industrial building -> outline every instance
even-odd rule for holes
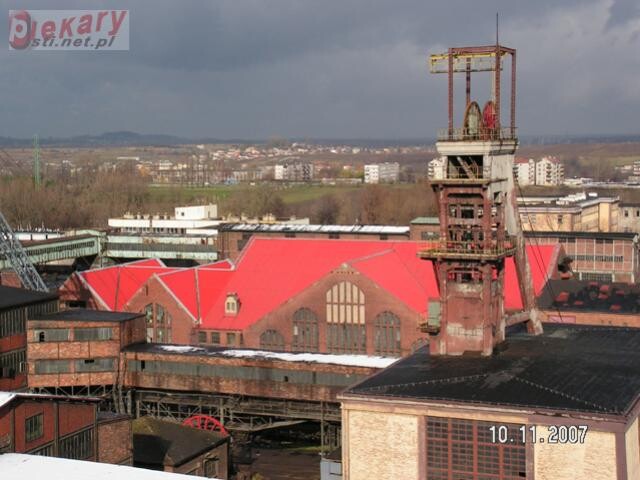
[[[33,315],[50,313],[58,311],[58,294],[32,291],[0,285],[0,391],[14,390],[26,387],[27,383],[26,358],[27,340],[26,335],[27,319]]]
[[[448,76],[448,127],[440,133],[436,148],[447,159],[446,177],[431,183],[439,199],[440,239],[429,242],[419,255],[432,261],[438,273],[440,297],[422,330],[429,334],[429,344],[342,393],[342,479],[349,480],[369,479],[374,471],[377,479],[505,479],[566,480],[578,478],[627,480],[640,477],[639,415],[640,411],[640,329],[583,325],[545,324],[534,300],[530,275],[536,270],[531,256],[524,255],[525,240],[519,225],[512,159],[518,144],[515,130],[516,50],[496,45],[453,48],[430,59],[431,72]],[[547,282],[544,306],[548,311],[558,308],[560,318],[579,308],[612,312],[637,309],[634,293],[613,286],[596,284],[577,286],[571,279]],[[524,308],[520,314],[509,315],[503,306],[509,284],[504,275],[504,261],[514,257]],[[492,94],[482,110],[471,98],[471,72],[490,72],[493,77]],[[466,105],[462,129],[454,126],[454,77],[456,73],[466,74]],[[511,73],[510,128],[501,124],[501,78],[504,72]]]
[[[229,467],[228,463],[230,436],[218,432],[195,429],[188,426],[144,416],[133,421],[133,444],[134,466],[147,469],[227,480]]]
[[[62,388],[69,387],[71,393],[96,394],[110,393],[112,386],[118,382],[117,376],[120,351],[127,345],[145,341],[147,327],[143,313],[132,313],[82,309],[72,309],[49,314],[35,314],[29,317],[27,323],[27,356],[29,360],[28,384],[31,389],[46,387]],[[79,384],[82,389],[78,392],[74,391]]]
[[[280,224],[257,224],[242,222],[240,223],[227,223],[220,225],[217,243],[219,258],[236,261],[242,251],[252,237],[271,238],[292,238],[346,240],[405,240],[409,238],[409,228],[405,226],[363,225],[324,225],[294,224],[289,222]]]
[[[639,412],[640,330],[612,327],[545,325],[544,335],[532,336],[523,331],[507,331],[507,338],[491,357],[465,356],[430,356],[427,349],[417,352],[341,394],[343,422],[343,480],[369,479],[374,470],[378,479],[485,478],[552,480],[597,479],[640,479]]]
[[[624,232],[631,232],[640,233],[640,204],[634,203],[620,203],[620,212],[618,222],[619,231]]]
[[[561,243],[565,255],[572,260],[570,264],[571,270],[575,279],[603,282],[619,282],[636,283],[640,277],[640,269],[638,233],[606,232],[570,232],[537,230],[524,233],[528,245]]]
[[[131,465],[132,457],[131,425],[129,417],[102,415],[98,412],[98,406],[103,399],[94,397],[6,392],[0,392],[0,453],[27,453],[33,455],[54,456],[62,458]]]
[[[183,269],[166,267],[159,261],[144,261],[76,273],[61,287],[61,301],[105,310],[138,312],[146,314],[149,342],[172,342],[182,344],[204,344],[277,350],[381,355],[396,357],[409,353],[426,340],[417,327],[426,319],[428,300],[440,296],[432,264],[417,258],[423,243],[408,241],[320,240],[308,239],[252,238],[236,262],[224,261],[199,267]],[[560,246],[530,245],[527,250],[529,256],[537,262],[532,277],[536,294],[541,292],[547,278],[558,278],[557,266],[563,257]],[[523,308],[513,259],[507,259],[505,269],[507,283],[505,309],[513,311]]]
[[[518,197],[521,222],[524,230],[529,231],[591,232],[615,232],[619,231],[620,206],[618,197],[601,197],[594,193],[587,194],[583,192],[562,197],[553,196],[549,197]]]
[[[162,214],[153,215],[149,214],[128,214],[120,218],[109,218],[108,223],[109,227],[121,233],[138,234],[147,234],[151,233],[162,234],[200,234],[204,229],[215,232],[215,228],[220,222],[217,211],[217,204],[182,207],[175,207],[173,216]]]

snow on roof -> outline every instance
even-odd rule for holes
[[[386,368],[397,360],[397,358],[361,355],[348,355],[326,354],[304,353],[288,353],[257,350],[226,350],[223,355],[242,358],[253,357],[259,357],[284,361],[323,363],[350,366],[380,368]]]
[[[9,403],[16,395],[15,393],[7,392],[0,392],[0,407],[1,407]]]
[[[315,224],[311,225],[305,224],[235,224],[226,226],[225,230],[242,231],[265,232],[313,232],[358,233],[369,233],[378,234],[382,233],[391,234],[406,234],[410,231],[408,226],[370,225],[321,225]]]
[[[385,368],[395,362],[397,358],[384,357],[378,356],[356,355],[323,354],[317,353],[291,353],[249,349],[243,350],[230,349],[228,350],[217,350],[209,352],[207,349],[198,347],[173,345],[157,345],[157,347],[164,351],[174,353],[187,353],[220,355],[238,358],[261,358],[284,361],[295,362],[305,362],[351,366],[362,367],[381,368]]]
[[[151,470],[126,466],[32,455],[20,454],[1,454],[0,459],[0,470],[2,474],[2,480],[19,480],[41,478],[47,478],[47,480],[181,480],[193,479],[194,476]]]

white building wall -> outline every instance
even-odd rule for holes
[[[436,180],[445,178],[446,168],[446,157],[441,157],[431,160],[428,164],[428,178]]]

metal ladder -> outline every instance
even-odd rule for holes
[[[48,290],[44,282],[31,262],[26,252],[12,230],[2,213],[0,211],[0,254],[4,256],[9,262],[22,282],[24,288],[36,291],[47,292]]]

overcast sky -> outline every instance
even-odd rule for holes
[[[438,128],[446,125],[445,77],[428,74],[427,55],[452,46],[493,43],[495,32],[495,11],[500,11],[500,43],[518,49],[518,124],[521,134],[640,134],[640,0],[379,0],[127,0],[110,1],[2,1],[5,17],[9,9],[106,8],[130,9],[130,52],[41,52],[8,50],[7,21],[0,22],[6,47],[0,50],[0,136],[67,136],[119,130],[197,137],[238,138],[299,137],[322,138],[432,138]],[[479,103],[484,103],[490,93],[477,89]]]

